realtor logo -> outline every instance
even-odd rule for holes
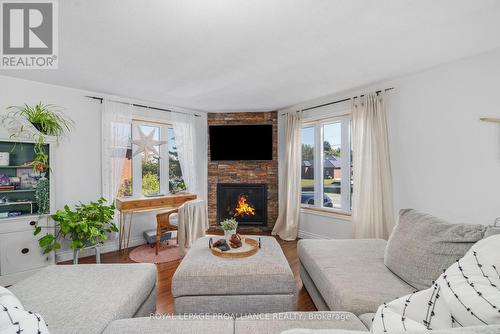
[[[4,1],[1,2],[1,17],[2,21],[1,28],[1,58],[0,67],[3,69],[56,69],[58,64],[58,45],[57,4],[56,0],[38,1]]]

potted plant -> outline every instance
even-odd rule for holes
[[[50,197],[49,199],[50,184],[48,179],[44,177],[39,179],[35,188],[35,199],[38,209],[38,214],[41,215],[48,214],[50,210]]]
[[[113,221],[115,205],[106,205],[106,200],[101,197],[98,201],[85,204],[81,203],[75,206],[75,210],[71,210],[68,205],[65,205],[64,210],[59,210],[51,216],[55,223],[57,232],[54,234],[49,233],[39,239],[39,244],[45,255],[53,250],[61,248],[60,240],[63,238],[70,240],[70,248],[77,251],[89,247],[104,243],[108,238],[108,234],[112,232],[118,232],[118,228]],[[40,233],[42,227],[36,227],[34,234],[36,235]]]
[[[12,106],[7,109],[11,110],[7,116],[14,119],[19,118],[30,123],[37,129],[36,133],[31,133],[21,124],[12,136],[19,136],[28,133],[35,143],[34,151],[36,155],[35,159],[32,163],[33,169],[40,172],[44,172],[49,169],[48,156],[44,148],[45,142],[45,136],[51,136],[56,138],[57,143],[71,131],[73,125],[73,121],[62,114],[58,106],[50,104],[45,105],[40,102],[33,106],[26,104],[23,106]]]
[[[58,140],[70,132],[74,122],[62,114],[60,110],[61,108],[55,105],[49,104],[45,105],[40,102],[33,106],[26,104],[23,106],[12,106],[7,108],[13,111],[8,115],[14,117],[20,117],[25,119],[33,125],[38,131],[44,135],[56,137]]]
[[[233,234],[236,234],[237,226],[238,228],[238,222],[233,218],[229,218],[231,219],[226,219],[220,223],[221,226],[224,231],[225,238],[228,242]]]

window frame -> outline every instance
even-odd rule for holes
[[[314,205],[305,203],[301,203],[301,208],[325,211],[333,213],[345,214],[350,215],[352,210],[351,195],[351,144],[352,118],[350,113],[336,116],[328,117],[317,119],[304,120],[302,124],[301,129],[312,127],[314,128],[314,146],[313,150],[314,162]],[[324,186],[324,137],[323,133],[324,125],[332,124],[335,123],[341,123],[341,181],[341,208],[331,208],[323,206]]]
[[[170,180],[169,169],[169,153],[168,149],[169,145],[168,140],[168,129],[173,127],[171,124],[153,121],[133,119],[131,125],[131,136],[132,140],[136,139],[138,126],[147,126],[159,128],[160,133],[159,140],[167,142],[159,147],[159,173],[160,187],[159,194],[170,194],[169,185]],[[132,197],[141,197],[145,196],[142,189],[142,154],[132,156]],[[134,146],[132,143],[132,152],[134,152]]]

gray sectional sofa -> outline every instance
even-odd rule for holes
[[[462,257],[475,242],[494,234],[500,233],[500,229],[493,226],[454,224],[412,209],[400,210],[399,220],[388,241],[373,239],[317,240],[307,239],[298,241],[297,251],[300,263],[300,274],[304,285],[318,310],[343,311],[352,312],[370,329],[372,317],[380,304],[431,286],[433,281],[439,277],[443,270]]]
[[[289,334],[357,334],[369,331],[373,315],[379,305],[411,292],[439,276],[440,268],[445,268],[477,241],[500,230],[478,225],[463,225],[451,224],[413,210],[402,210],[398,224],[388,242],[381,240],[299,240],[297,249],[301,267],[300,272],[303,282],[319,311],[315,312],[291,312],[251,315],[237,318],[215,315],[158,315],[150,317],[155,312],[156,298],[156,266],[149,264],[120,264],[53,266],[43,269],[33,276],[11,287],[11,291],[19,298],[25,309],[38,312],[44,317],[52,334],[92,333],[117,334],[143,333],[148,334],[166,333],[185,334],[208,333],[229,334],[272,334],[285,332]],[[422,332],[418,333],[451,334],[487,334],[500,333],[500,325]]]
[[[47,324],[51,334],[65,334],[82,333],[95,334],[102,333],[112,321],[119,319],[148,316],[156,311],[156,266],[152,264],[102,264],[98,265],[57,265],[46,267],[30,277],[8,288],[20,301],[25,309],[41,314]]]
[[[380,304],[415,291],[415,289],[393,274],[384,264],[384,252],[387,242],[383,240],[364,240],[360,239],[352,240],[319,240],[307,239],[298,241],[297,250],[300,262],[300,274],[304,285],[319,310],[349,311],[364,319],[371,318],[369,314],[374,313]]]

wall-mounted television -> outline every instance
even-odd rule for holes
[[[226,161],[249,160],[272,160],[273,132],[272,125],[220,125],[215,126],[209,126],[210,155],[211,161]]]

